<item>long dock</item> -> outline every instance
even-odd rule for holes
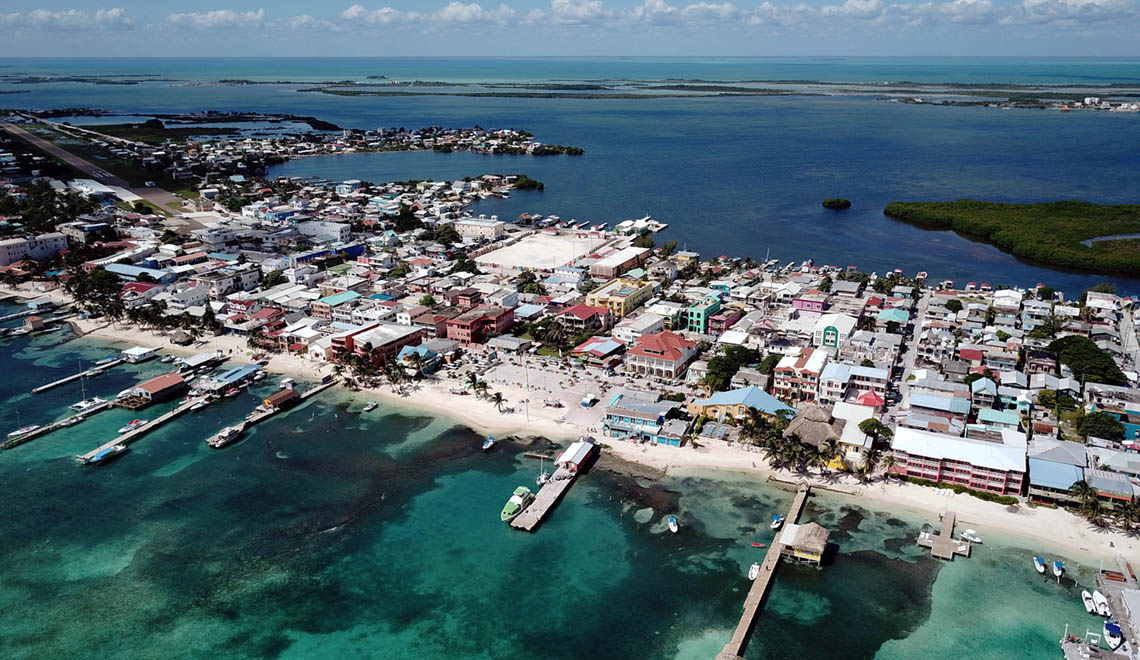
[[[1130,644],[1134,644],[1140,631],[1140,613],[1131,613],[1125,602],[1124,591],[1138,588],[1138,583],[1133,569],[1124,557],[1118,555],[1116,559],[1119,571],[1113,571],[1106,569],[1100,570],[1096,576],[1097,589],[1108,599],[1109,607],[1114,619],[1121,628],[1125,640]]]
[[[118,436],[114,439],[88,452],[77,457],[80,462],[87,463],[99,452],[113,447],[117,445],[127,445],[174,419],[189,411],[194,404],[203,401],[206,397],[198,397],[186,401],[146,424],[140,427]]]
[[[78,415],[82,415],[85,418],[108,409],[112,406],[112,402],[107,401],[85,411],[42,427],[34,431],[18,437],[6,441],[0,444],[0,449],[10,449],[28,442],[63,427],[67,426],[66,422]]]
[[[250,427],[283,411],[279,408],[264,409],[260,405],[242,421],[236,425],[242,433]],[[325,383],[319,384],[301,394],[299,398],[300,402],[297,405],[311,397],[324,391],[334,386],[340,382],[339,378]]]
[[[120,358],[108,363],[96,366],[92,368],[32,389],[31,392],[37,394],[74,381],[84,377],[88,377],[92,372],[105,370],[120,365],[126,361]]]
[[[31,310],[27,310],[10,314],[0,317],[0,322],[4,322],[24,317],[29,316],[36,313],[35,310]]]
[[[782,541],[783,527],[773,540],[766,554],[760,570],[747,595],[743,607],[744,611],[731,639],[717,656],[715,660],[743,660],[743,654],[752,631],[758,618],[774,577],[776,569],[779,564],[783,547]],[[784,525],[797,522],[812,488],[804,483],[799,488],[784,521]]]
[[[513,528],[528,532],[532,531],[539,525],[546,515],[558,502],[569,489],[578,474],[564,467],[559,467],[553,474],[550,480],[540,488],[532,503],[510,523]]]
[[[942,527],[940,533],[934,534],[927,532],[921,532],[916,542],[919,546],[931,549],[931,555],[936,558],[951,561],[956,553],[969,558],[971,546],[970,542],[962,539],[953,539],[953,532],[956,521],[956,514],[950,510],[942,514]]]

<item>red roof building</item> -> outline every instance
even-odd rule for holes
[[[457,317],[447,321],[447,338],[458,341],[465,346],[476,344],[482,344],[492,337],[506,333],[514,323],[514,313],[512,309],[490,306],[481,306],[469,310]]]
[[[557,320],[567,327],[577,331],[600,330],[606,330],[613,326],[613,314],[608,308],[583,304],[578,304],[564,310],[557,316]]]
[[[697,354],[696,343],[685,339],[681,335],[668,331],[658,333],[643,335],[638,338],[634,346],[628,350],[626,363],[628,369],[634,372],[658,377],[679,378],[685,371]]]

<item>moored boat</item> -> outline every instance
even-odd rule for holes
[[[748,579],[754,581],[759,576],[760,566],[759,562],[754,562],[751,566],[748,573]]]
[[[489,437],[483,441],[482,446],[482,450],[486,452],[493,448],[496,443],[494,437]]]
[[[982,544],[982,539],[977,534],[975,530],[971,529],[966,529],[961,535],[962,539],[973,543]]]
[[[365,405],[362,412],[369,412],[373,410],[378,407],[378,403],[373,401]]]
[[[784,520],[783,516],[778,514],[774,514],[773,519],[770,525],[770,529],[776,530],[780,528]]]
[[[79,423],[85,419],[80,415],[74,415],[67,418],[59,423],[60,426],[72,426]]]
[[[1121,628],[1115,621],[1109,619],[1105,621],[1103,629],[1104,638],[1110,649],[1115,650],[1120,647],[1123,641],[1123,636]]]
[[[7,434],[7,439],[13,439],[18,438],[33,432],[41,428],[41,425],[29,425]]]
[[[146,424],[148,420],[135,419],[133,420],[125,426],[118,429],[118,433],[121,435],[132,431],[141,427]]]
[[[1044,575],[1046,571],[1045,563],[1044,559],[1038,556],[1034,556],[1033,561],[1035,570],[1040,574]]]
[[[206,444],[213,448],[221,448],[231,443],[238,438],[242,431],[242,427],[238,426],[233,426],[224,428],[215,435],[206,440]]]
[[[533,493],[526,486],[519,486],[515,490],[504,506],[501,512],[501,520],[504,522],[509,522],[519,515],[534,499]]]
[[[1086,590],[1082,590],[1081,597],[1087,612],[1091,614],[1097,613],[1097,608],[1092,595]]]
[[[224,396],[230,398],[237,396],[241,393],[240,389],[236,387],[232,387],[224,392]]]
[[[676,517],[671,515],[667,519],[668,528],[673,534],[677,534],[679,531],[679,525]]]
[[[99,397],[93,397],[70,405],[70,408],[80,413],[86,412],[107,402]]]
[[[1099,590],[1095,590],[1092,595],[1093,600],[1096,607],[1096,611],[1100,616],[1109,617],[1111,616],[1111,612],[1107,598]]]
[[[1059,578],[1063,576],[1064,570],[1063,562],[1055,560],[1052,564],[1052,573],[1055,577]]]
[[[128,451],[126,445],[118,444],[111,447],[99,450],[89,459],[85,461],[80,457],[80,462],[86,464],[98,464],[108,462]]]

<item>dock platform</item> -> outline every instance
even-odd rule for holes
[[[109,449],[117,445],[128,445],[157,428],[189,411],[192,406],[204,400],[206,397],[198,397],[184,402],[146,424],[140,427],[118,436],[114,439],[84,454],[77,456],[78,461],[85,464],[101,451]]]
[[[63,427],[68,426],[64,423],[78,415],[82,415],[85,418],[108,409],[112,406],[112,402],[107,401],[99,405],[77,414],[44,426],[32,432],[19,437],[7,440],[0,445],[0,449],[10,449],[28,442]]]
[[[954,539],[953,534],[956,518],[956,513],[947,510],[942,516],[942,529],[937,535],[930,532],[921,532],[917,540],[919,546],[931,549],[931,556],[936,558],[951,561],[956,554],[969,557],[971,546],[970,542],[960,539]]]
[[[578,474],[564,467],[559,467],[553,474],[550,480],[540,488],[533,502],[519,515],[510,523],[513,528],[529,532],[534,530],[549,512],[569,489]]]
[[[715,660],[743,660],[743,654],[749,638],[761,611],[780,561],[783,547],[781,540],[783,533],[782,528],[776,535],[769,547],[761,566],[760,572],[754,581],[746,597],[743,607],[744,611],[731,639],[725,646],[722,652],[717,655]],[[802,483],[785,518],[784,524],[796,524],[812,488]]]
[[[245,417],[243,421],[236,425],[241,430],[238,432],[243,432],[252,426],[283,411],[279,408],[275,408],[265,409],[264,406],[259,406]],[[302,402],[315,395],[334,386],[341,381],[338,379],[334,379],[328,382],[319,384],[300,394],[299,399]]]
[[[124,363],[125,359],[117,359],[112,362],[96,366],[92,368],[32,389],[31,392],[37,394],[74,381],[84,377],[88,377],[91,373],[97,370],[102,371],[117,366]]]
[[[1140,623],[1140,613],[1135,613],[1130,616],[1130,612],[1124,600],[1124,591],[1138,588],[1138,583],[1133,569],[1124,557],[1118,555],[1116,559],[1119,571],[1111,571],[1103,568],[1096,576],[1097,588],[1108,600],[1112,617],[1121,628],[1124,640],[1132,645],[1138,638]]]

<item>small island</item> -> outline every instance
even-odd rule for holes
[[[822,207],[833,210],[843,210],[851,207],[851,203],[849,200],[842,198],[828,198],[822,202]]]
[[[1140,205],[1100,205],[1082,201],[1064,201],[1030,204],[993,203],[962,199],[955,202],[890,202],[883,211],[887,217],[933,230],[952,230],[965,237],[990,243],[1016,256],[1046,265],[1081,271],[1133,277],[1140,275]]]

